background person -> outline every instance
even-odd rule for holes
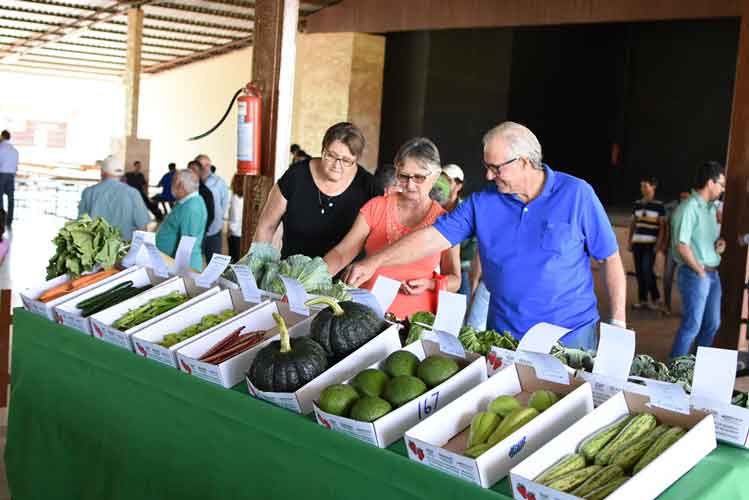
[[[163,219],[163,215],[167,212],[166,205],[173,206],[175,199],[171,190],[172,179],[176,171],[176,163],[168,163],[168,172],[163,175],[157,186],[162,188],[162,192],[151,198],[151,201],[158,212],[157,220],[161,221]],[[164,210],[162,213],[158,203],[164,204]]]
[[[409,263],[436,252],[443,251],[471,236],[477,236],[484,280],[491,297],[487,326],[498,331],[507,330],[519,339],[536,323],[547,322],[571,329],[561,340],[564,345],[595,350],[598,315],[590,257],[600,261],[610,307],[609,322],[625,328],[626,280],[615,236],[607,215],[590,185],[572,176],[554,171],[542,162],[542,150],[537,138],[529,129],[517,123],[506,122],[489,131],[484,137],[484,160],[488,180],[495,183],[481,192],[474,193],[451,213],[443,216],[433,225],[414,232],[392,245],[352,265],[348,277],[349,284],[357,286],[369,280],[378,268]]]
[[[658,250],[662,246],[665,235],[664,225],[666,210],[663,203],[655,198],[658,183],[657,179],[651,176],[646,176],[640,182],[641,198],[634,203],[633,214],[629,230],[628,247],[633,254],[638,285],[638,301],[632,307],[638,309],[645,307],[652,309],[656,309],[662,306],[654,269]]]
[[[211,192],[213,199],[213,217],[210,221],[206,232],[203,249],[206,262],[210,262],[211,258],[214,253],[222,253],[224,219],[229,205],[229,198],[228,187],[223,179],[213,173],[211,161],[207,155],[201,154],[194,159],[200,164],[200,178],[205,185]]]
[[[172,191],[176,201],[175,207],[166,217],[160,226],[155,236],[157,248],[174,259],[180,241],[183,236],[190,236],[196,239],[190,258],[190,266],[197,271],[201,271],[203,267],[201,247],[205,231],[207,216],[207,209],[198,192],[199,180],[196,174],[189,169],[176,171],[172,184]]]
[[[471,288],[472,281],[469,275],[471,271],[472,262],[476,253],[477,246],[476,237],[471,237],[461,242],[460,247],[461,277],[461,285],[458,292],[466,296],[469,304],[475,296],[475,292],[478,287],[478,279],[476,288]],[[464,184],[464,173],[461,167],[455,164],[448,164],[442,168],[442,177],[446,179],[450,188],[449,200],[442,206],[449,212],[455,209],[463,200],[461,195]],[[477,309],[476,313],[480,315],[481,307],[477,305]],[[478,276],[481,277],[480,264],[478,264]],[[485,313],[483,321],[485,324]]]
[[[283,259],[295,254],[301,254],[311,257],[322,257],[341,241],[351,228],[362,206],[372,198],[382,193],[378,187],[373,176],[357,163],[365,147],[365,139],[361,131],[352,123],[343,122],[334,125],[327,130],[322,141],[322,157],[300,162],[290,167],[273,187],[261,214],[253,242],[271,243],[279,224],[283,223],[283,230],[281,254]]]
[[[122,161],[111,154],[99,163],[101,167],[101,182],[84,189],[81,195],[78,213],[79,218],[86,213],[93,218],[102,217],[112,226],[119,229],[122,238],[126,241],[132,239],[133,230],[145,230],[149,220],[148,211],[139,191],[120,181],[125,171]]]
[[[188,163],[188,169],[195,173],[199,180],[198,192],[206,207],[207,213],[206,227],[205,230],[207,231],[210,223],[213,221],[214,217],[215,207],[211,190],[206,186],[200,178],[201,166],[199,162],[194,160]]]
[[[14,199],[15,181],[19,160],[19,154],[17,150],[10,142],[11,136],[9,130],[3,130],[0,134],[0,208],[2,208],[2,200],[3,196],[7,197],[8,203],[6,224],[8,228],[12,227],[14,212]]]
[[[243,211],[244,176],[234,174],[231,187],[232,193],[229,209],[228,242],[229,253],[231,257],[231,262],[234,263],[238,261],[241,256],[241,239],[242,233]]]
[[[372,199],[364,205],[351,230],[340,243],[324,256],[331,274],[335,275],[354,260],[364,248],[367,254],[373,254],[392,244],[413,231],[433,224],[437,217],[445,212],[438,203],[430,198],[429,194],[440,173],[440,161],[438,149],[429,139],[417,138],[408,141],[399,149],[394,161],[397,171],[397,179],[401,188],[399,192],[386,196],[380,196]],[[400,281],[401,287],[389,311],[399,318],[406,318],[419,311],[436,311],[438,293],[440,289],[456,292],[460,284],[460,271],[458,247],[435,252],[409,264],[379,267],[367,282],[362,283],[363,288],[371,289],[379,275]],[[436,275],[434,271],[439,266],[442,275]]]
[[[671,358],[688,354],[694,346],[711,346],[720,324],[720,312],[722,291],[718,269],[725,246],[725,240],[719,237],[719,229],[714,202],[719,199],[725,188],[725,177],[723,168],[718,162],[708,161],[698,167],[691,196],[679,206],[672,220],[672,245],[675,250],[675,257],[679,267],[677,273],[677,284],[682,300],[682,320],[672,346]]]

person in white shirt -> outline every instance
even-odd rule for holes
[[[11,228],[13,220],[14,208],[15,175],[17,171],[19,156],[17,149],[10,143],[11,133],[7,130],[3,130],[0,134],[0,207],[2,207],[2,199],[3,195],[8,196],[7,221],[7,227]]]
[[[244,178],[243,176],[235,174],[232,180],[231,189],[232,193],[229,208],[229,223],[228,246],[232,264],[237,262],[241,256],[241,240],[242,230],[243,208],[244,202],[243,198]]]
[[[214,208],[214,218],[209,223],[203,243],[203,252],[207,263],[210,262],[213,253],[222,253],[222,235],[224,223],[224,219],[229,203],[228,187],[223,179],[212,173],[211,166],[212,166],[210,158],[204,154],[200,154],[195,159],[201,166],[199,175],[204,184],[211,192],[213,196]]]

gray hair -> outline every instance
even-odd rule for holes
[[[422,137],[418,137],[409,140],[402,145],[396,154],[393,164],[397,167],[402,165],[409,159],[414,161],[424,168],[432,173],[441,171],[441,162],[439,152],[436,145],[429,139]]]
[[[189,194],[197,191],[199,187],[199,180],[196,174],[192,171],[188,169],[182,169],[176,171],[173,182],[176,184],[180,184],[185,191]]]
[[[500,124],[488,131],[483,138],[483,142],[484,150],[495,137],[499,136],[513,153],[513,156],[527,158],[534,168],[543,170],[542,159],[542,148],[540,143],[531,130],[524,126],[514,122],[508,121]]]

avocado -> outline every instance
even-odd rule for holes
[[[361,396],[370,396],[377,397],[381,396],[390,378],[384,371],[376,369],[366,369],[355,376],[350,382],[358,391]]]
[[[415,376],[420,362],[417,356],[408,351],[400,350],[390,354],[385,361],[384,365],[384,369],[391,377],[395,377],[403,375],[408,375]]]
[[[528,406],[534,408],[539,412],[543,412],[554,404],[558,401],[558,396],[554,393],[548,390],[539,390],[532,393],[530,397]]]
[[[416,377],[405,375],[393,378],[387,385],[383,397],[391,403],[396,408],[412,400],[426,392],[427,388],[423,381]]]
[[[349,385],[343,384],[337,384],[327,387],[321,394],[319,404],[320,409],[329,414],[340,416],[347,416],[354,403],[359,399],[359,395],[355,388]]]
[[[358,400],[354,405],[351,410],[350,416],[352,419],[364,422],[372,422],[390,412],[392,408],[389,402],[381,398],[365,396]]]
[[[460,368],[455,360],[441,355],[432,355],[423,360],[419,366],[417,372],[418,377],[426,383],[429,388],[435,387],[451,377],[458,372]]]
[[[512,396],[506,395],[501,395],[493,400],[488,406],[488,411],[496,414],[501,417],[505,417],[507,416],[517,409],[523,406],[517,399]]]

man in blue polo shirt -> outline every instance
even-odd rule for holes
[[[606,321],[625,327],[626,280],[614,232],[605,211],[590,185],[572,176],[554,171],[542,163],[541,145],[529,128],[507,121],[491,130],[484,136],[484,160],[488,180],[494,183],[482,191],[473,194],[452,212],[441,217],[433,226],[414,232],[377,254],[369,256],[350,268],[346,281],[355,286],[369,279],[378,267],[407,263],[444,250],[471,236],[477,236],[485,283],[491,295],[487,328],[509,331],[519,339],[534,325],[541,322],[556,324],[573,330],[561,340],[568,347],[596,348],[596,327],[599,317],[590,262],[590,256],[600,262],[610,307],[610,315]]]

